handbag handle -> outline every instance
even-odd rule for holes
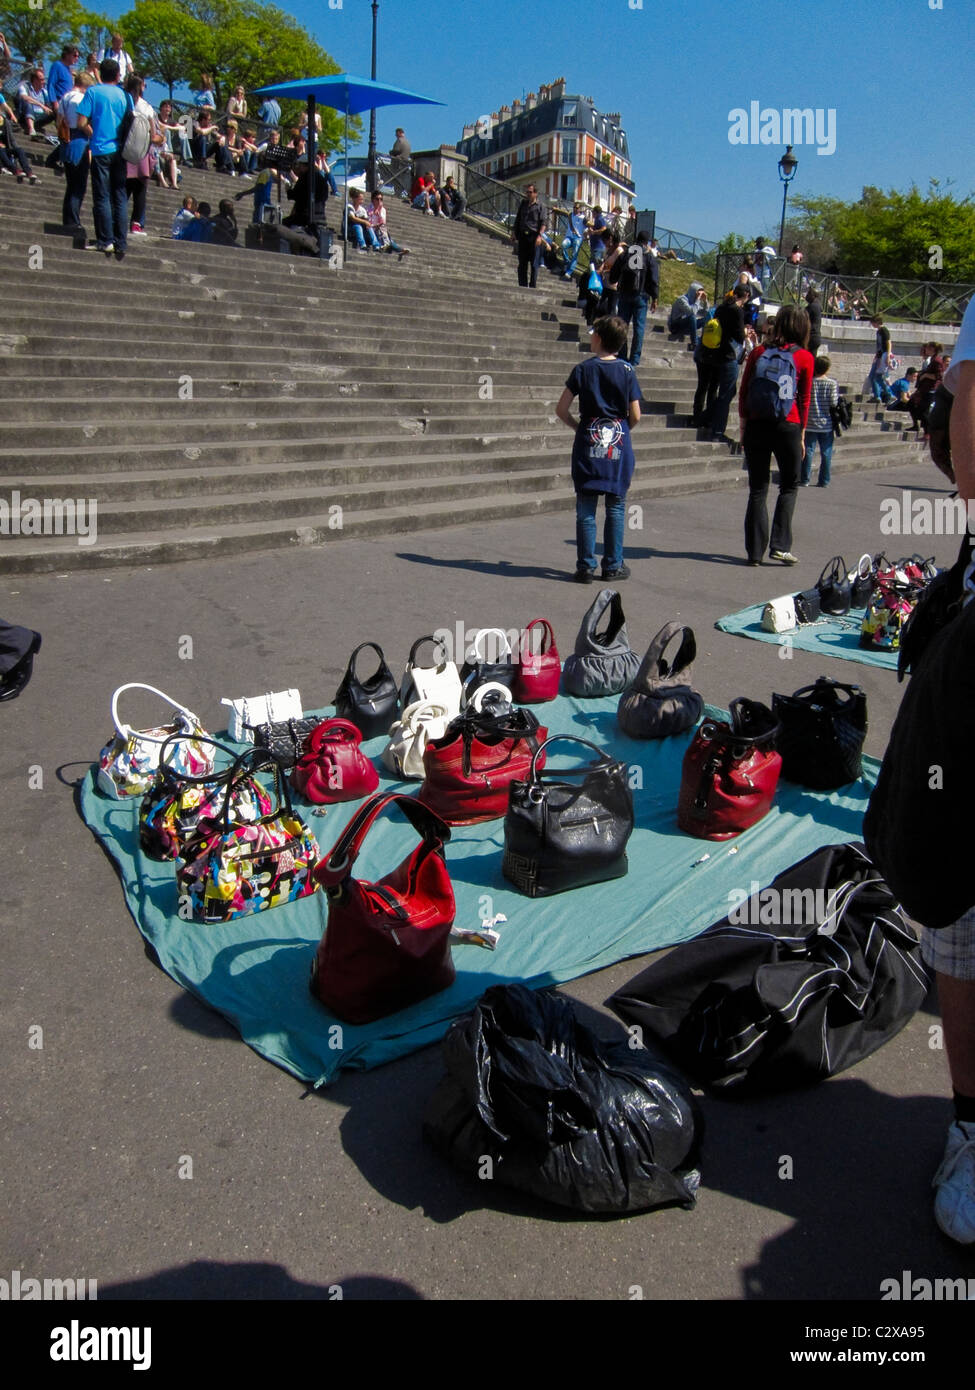
[[[526,655],[530,656],[535,655],[531,650],[531,643],[529,635],[534,627],[542,626],[544,630],[543,644],[537,655],[542,656],[551,651],[555,646],[555,640],[554,631],[550,622],[543,618],[537,618],[528,623],[524,631],[522,639],[522,661],[524,662]]]
[[[652,641],[645,655],[639,671],[631,689],[638,688],[649,690],[649,678],[651,669],[658,679],[671,679],[689,669],[696,658],[696,640],[692,628],[672,620],[662,628]],[[668,668],[664,658],[665,650],[679,633],[683,635],[677,654]]]
[[[504,655],[511,657],[511,648],[504,631],[497,628],[479,630],[475,636],[467,660],[486,661],[486,657],[479,649],[480,640],[490,634],[497,634],[501,639],[504,645]],[[499,648],[498,655],[498,661],[500,665],[502,653]]]
[[[827,578],[833,583],[840,583],[848,577],[845,562],[841,556],[834,556],[824,567],[816,586],[821,587]]]
[[[184,714],[195,723],[199,723],[197,716],[185,706],[155,687],[141,682],[126,683],[117,688],[112,697],[111,712],[114,727],[123,738],[127,738],[135,732],[129,725],[121,724],[118,717],[118,698],[124,691],[137,688],[147,690],[159,696],[163,700]],[[162,743],[166,740],[153,738],[148,735],[142,734],[148,741]]]
[[[873,562],[869,553],[864,553],[859,560],[856,569],[850,573],[849,577],[851,581],[859,579],[864,580],[870,578],[873,572]],[[863,570],[864,561],[866,561],[867,567],[866,571]]]
[[[429,642],[442,650],[444,663],[446,663],[448,656],[446,644],[443,638],[438,638],[431,634],[417,639],[413,644],[410,650],[407,665],[407,671],[415,665],[417,654],[422,645]]]
[[[251,824],[261,824],[278,817],[285,809],[290,819],[295,817],[283,760],[269,749],[249,748],[236,759],[228,777],[220,823],[224,834],[229,834],[231,827],[230,815],[232,791],[239,775],[246,772],[252,775],[269,767],[273,768],[275,788],[278,804],[272,811]]]
[[[570,735],[553,735],[542,742],[533,754],[528,780],[529,784],[540,784],[547,773],[557,776],[568,776],[585,774],[595,768],[601,768],[615,765],[616,761],[593,743],[578,736]],[[569,741],[580,744],[592,750],[597,756],[596,760],[579,768],[571,769],[546,769],[546,773],[540,773],[537,766],[539,757],[548,746],[556,741]]]
[[[756,747],[763,743],[773,742],[780,730],[780,725],[768,707],[759,702],[742,697],[730,701],[729,710],[731,717],[731,735],[735,743],[750,747]]]
[[[405,708],[400,721],[403,726],[423,723],[424,718],[439,719],[446,719],[448,712],[446,707],[434,700],[422,700],[413,703]]]
[[[368,641],[357,646],[350,657],[346,673],[346,678],[358,679],[356,668],[357,657],[363,649],[371,648],[378,654],[379,662],[377,669],[377,673],[381,672],[386,666],[386,660],[382,648],[375,642]]]
[[[315,756],[320,753],[324,744],[338,742],[345,744],[357,744],[361,742],[361,731],[349,721],[338,717],[321,721],[307,738],[307,751]]]
[[[451,837],[450,827],[415,797],[397,793],[380,793],[366,800],[352,818],[328,855],[319,862],[314,871],[315,879],[333,895],[350,875],[367,833],[378,816],[393,804],[397,804],[419,834],[431,847],[440,849]]]
[[[818,693],[827,693],[833,696],[842,691],[846,698],[839,703],[843,705],[852,703],[858,696],[862,695],[862,688],[857,685],[842,683],[832,678],[819,677],[814,684],[805,686],[794,692],[792,699],[801,700],[808,696],[814,696]]]
[[[216,777],[222,778],[232,772],[232,766],[239,756],[236,749],[232,749],[207,735],[197,735],[193,737],[193,742],[204,743],[225,753],[231,760],[231,765],[219,773],[213,771],[207,776],[193,777],[179,772],[180,780],[190,785],[212,784]],[[175,746],[188,740],[187,734],[170,735],[163,743],[160,752],[159,769],[165,772],[169,746]]]
[[[625,622],[620,594],[611,588],[605,588],[599,594],[584,617],[576,654],[581,656],[589,654],[585,651],[585,639],[589,639],[592,645],[599,647],[606,647],[617,637]],[[609,609],[608,626],[602,635],[597,634],[597,627]],[[579,645],[583,645],[583,651],[579,650]]]
[[[512,691],[497,681],[489,681],[475,688],[470,699],[470,704],[474,711],[479,714],[483,711],[484,702],[489,694],[501,694],[503,702],[510,705],[512,701]]]

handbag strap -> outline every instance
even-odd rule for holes
[[[854,684],[846,684],[829,677],[819,677],[814,684],[803,687],[796,691],[791,698],[796,701],[813,704],[825,697],[835,706],[845,707],[862,695],[862,688]],[[835,697],[841,692],[845,697],[841,701]]]
[[[543,642],[537,656],[543,656],[555,648],[555,640],[554,631],[550,622],[543,618],[537,618],[528,623],[524,631],[522,642],[522,662],[528,656],[532,656],[530,634],[533,628],[540,626],[544,629]]]
[[[386,666],[386,659],[382,648],[375,642],[368,641],[357,646],[350,657],[346,673],[346,679],[358,680],[356,668],[356,663],[359,653],[369,647],[377,653],[379,659],[377,674],[382,672]]]
[[[651,688],[651,678],[672,680],[689,669],[696,658],[696,640],[692,628],[672,620],[662,628],[652,641],[645,655],[636,678],[631,687],[649,692]],[[684,634],[676,656],[668,668],[664,660],[664,651],[678,634]]]
[[[841,556],[834,556],[823,569],[816,586],[821,587],[827,579],[834,584],[842,583],[847,577],[847,572],[845,562]]]
[[[540,743],[533,754],[528,781],[532,784],[539,784],[547,774],[559,777],[585,774],[596,768],[612,766],[618,761],[590,741],[574,735],[553,735]],[[572,769],[548,769],[544,772],[538,772],[538,761],[543,751],[553,743],[562,741],[578,743],[593,751],[597,756],[594,761],[581,767]]]
[[[463,744],[463,754],[462,767],[464,776],[469,777],[472,772],[471,752],[474,739],[478,734],[489,735],[499,735],[501,739],[527,740],[533,746],[537,746],[537,732],[540,726],[538,719],[529,709],[519,709],[499,714],[488,711],[479,712],[470,706],[453,720],[447,731],[451,743],[459,736]]]
[[[286,775],[285,762],[271,750],[251,747],[237,757],[227,779],[226,789],[220,823],[224,834],[230,833],[231,827],[230,817],[232,793],[238,782],[269,767],[273,770],[275,788],[278,804],[266,815],[248,824],[261,824],[277,818],[286,810],[290,818],[294,818],[295,814]]]
[[[510,689],[497,681],[488,681],[474,689],[470,697],[470,705],[476,713],[482,713],[485,700],[489,695],[500,694],[503,702],[509,705],[512,703],[512,693]]]
[[[864,553],[860,558],[856,568],[849,576],[851,580],[865,580],[872,577],[873,571],[873,561],[869,553]],[[867,565],[866,571],[862,570],[865,560]]]
[[[403,711],[400,722],[403,728],[414,733],[421,727],[426,719],[447,719],[448,708],[434,699],[417,701],[406,707]]]
[[[511,654],[511,647],[506,634],[503,630],[496,628],[479,630],[475,636],[467,659],[472,662],[487,661],[486,655],[478,649],[481,639],[493,633],[500,637],[504,645],[504,655],[510,658]],[[500,647],[496,658],[500,664],[502,656]]]
[[[449,826],[415,797],[398,793],[380,793],[366,800],[351,819],[328,855],[318,863],[314,871],[315,878],[327,889],[336,889],[350,876],[366,835],[376,818],[393,804],[397,805],[420,835],[431,847],[439,848],[450,839],[451,832]]]
[[[747,748],[756,747],[764,743],[773,743],[781,727],[769,708],[762,703],[742,697],[730,701],[731,726],[730,731],[733,742]]]
[[[222,779],[229,775],[238,756],[238,752],[208,735],[192,735],[194,742],[208,745],[228,755],[231,760],[230,766],[218,773],[213,771],[208,775],[197,777],[182,773],[177,773],[181,781],[190,785],[212,784],[217,778]],[[187,741],[190,736],[182,734],[175,734],[168,737],[163,743],[160,751],[159,766],[160,771],[165,771],[169,749]]]
[[[419,649],[426,643],[432,643],[436,647],[440,647],[443,653],[443,661],[446,662],[448,658],[447,648],[444,639],[431,634],[417,639],[411,647],[407,663],[407,673],[414,667]]]
[[[117,688],[112,697],[111,713],[114,726],[119,734],[125,739],[135,732],[129,725],[120,724],[118,714],[118,704],[119,696],[125,691],[137,688],[146,690],[157,695],[164,701],[184,714],[197,725],[199,722],[197,716],[185,706],[155,687],[141,682],[126,683]],[[152,738],[148,735],[141,735],[149,741],[162,743],[166,740]]]
[[[318,724],[308,737],[306,744],[307,751],[313,755],[320,754],[325,743],[360,744],[362,735],[360,730],[350,721],[337,717],[327,719]]]

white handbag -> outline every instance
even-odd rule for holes
[[[449,718],[456,717],[460,712],[462,686],[459,670],[455,663],[446,659],[446,649],[443,642],[431,636],[419,638],[412,646],[401,682],[400,693],[401,708],[405,711],[415,703],[433,701],[445,708]],[[434,667],[422,667],[416,664],[417,653],[422,645],[430,641],[443,649],[444,660]]]
[[[443,704],[427,700],[414,702],[404,710],[402,718],[391,726],[389,741],[381,756],[385,766],[396,775],[405,779],[422,779],[424,775],[423,754],[429,742],[443,736],[452,717]]]
[[[254,729],[264,725],[301,719],[303,715],[300,694],[296,688],[285,691],[265,694],[260,696],[232,699],[222,698],[221,703],[229,707],[232,711],[228,724],[228,732],[232,740],[241,743],[254,743]]]
[[[774,599],[767,603],[763,610],[761,625],[763,631],[777,634],[787,632],[796,628],[798,624],[795,605],[795,599],[791,593]]]
[[[214,769],[213,747],[199,743],[198,738],[210,738],[193,712],[155,687],[134,681],[119,687],[112,696],[111,714],[116,734],[100,752],[97,780],[100,790],[115,800],[144,795],[158,770],[162,744],[175,735],[186,735],[171,750],[167,757],[167,766],[179,773],[194,777],[205,777]],[[120,721],[118,709],[119,696],[125,691],[136,688],[146,690],[158,696],[174,709],[170,723],[139,731]]]

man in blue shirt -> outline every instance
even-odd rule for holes
[[[56,108],[61,99],[73,86],[73,69],[80,56],[80,49],[75,44],[66,44],[62,50],[61,59],[53,63],[48,71],[47,84],[48,96],[52,107]],[[64,157],[67,147],[64,142],[59,141],[57,146],[47,158],[46,165],[58,172],[64,172]]]
[[[281,120],[281,109],[279,103],[272,97],[266,97],[259,108],[258,113],[258,120],[266,127],[279,127]]]
[[[127,245],[127,220],[126,165],[121,154],[119,131],[126,113],[133,108],[131,98],[119,87],[119,64],[109,57],[100,63],[101,84],[88,89],[78,106],[78,127],[90,130],[91,172],[97,249],[109,255],[113,250],[117,261],[124,258]]]

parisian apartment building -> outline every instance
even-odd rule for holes
[[[518,192],[534,182],[543,203],[570,208],[575,200],[610,210],[620,205],[626,213],[634,199],[635,185],[632,180],[626,135],[619,112],[599,113],[590,97],[566,94],[564,77],[493,112],[488,120],[466,126],[457,147],[474,170],[511,185]]]

